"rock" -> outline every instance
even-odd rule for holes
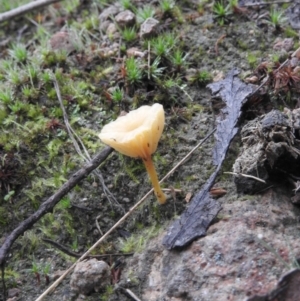
[[[91,259],[87,261],[80,262],[76,265],[75,269],[71,277],[70,285],[72,291],[78,294],[88,295],[93,292],[97,292],[102,289],[110,283],[110,267],[103,261],[99,261],[95,259]]]
[[[116,31],[117,33],[117,28],[115,24],[114,23],[110,23],[107,28],[106,30],[106,34],[109,36],[111,36],[115,35]]]
[[[156,34],[157,33],[157,29],[159,24],[159,21],[151,17],[147,19],[141,24],[140,31],[140,33],[139,34],[141,38],[148,38]]]
[[[154,301],[160,300],[171,301],[203,301],[207,300],[222,301],[228,300],[235,301],[241,301],[256,294],[265,294],[274,288],[281,275],[287,271],[294,260],[300,256],[300,243],[298,221],[299,209],[293,206],[283,190],[275,191],[270,189],[262,195],[240,199],[235,199],[231,202],[227,195],[219,199],[223,208],[220,215],[220,220],[211,226],[205,237],[199,239],[184,249],[168,251],[162,247],[161,241],[165,233],[150,241],[146,249],[141,253],[129,258],[121,278],[120,287],[140,281],[135,290],[138,294],[141,300]],[[271,247],[274,251],[267,250],[266,245]],[[279,259],[281,258],[285,261],[286,265]]]
[[[124,10],[126,11],[120,12],[117,16],[116,14],[115,19],[118,25],[123,28],[123,27],[130,26],[134,25],[135,23],[136,18],[134,13],[129,10]]]
[[[8,298],[12,298],[17,297],[20,295],[21,291],[20,289],[16,288],[11,288],[13,289],[9,289],[8,292]]]
[[[277,38],[274,43],[273,48],[274,50],[279,51],[283,51],[288,52],[292,50],[294,45],[294,41],[293,38],[288,38],[280,39],[282,38]]]
[[[50,41],[50,45],[53,51],[54,50],[63,50],[67,52],[68,54],[76,50],[76,40],[74,36],[74,35],[69,32],[63,31],[61,31],[56,33],[51,37]]]
[[[106,32],[108,27],[111,23],[109,20],[104,20],[106,21],[101,22],[99,26],[99,30],[103,32]]]
[[[144,52],[140,50],[140,49],[136,47],[132,47],[132,48],[127,49],[126,53],[128,57],[140,57],[142,58],[146,56],[147,52],[145,50]]]
[[[118,14],[121,10],[121,5],[117,3],[113,5],[112,5],[107,8],[103,10],[99,16],[99,20],[102,22],[106,20],[111,16],[114,16]]]

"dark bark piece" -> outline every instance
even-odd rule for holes
[[[167,234],[163,240],[163,245],[168,249],[182,247],[191,242],[197,238],[205,235],[207,229],[211,222],[221,209],[221,205],[216,201],[210,197],[209,191],[214,181],[218,171],[217,169],[211,176],[205,185],[203,189],[194,196],[189,207],[183,212],[180,218],[175,221],[169,229]]]
[[[3,244],[0,249],[0,265],[3,266],[5,262],[5,258],[15,240],[27,230],[33,226],[39,219],[47,213],[52,211],[54,207],[61,199],[64,196],[84,178],[96,168],[112,153],[113,149],[107,146],[88,163],[82,168],[72,175],[70,179],[54,194],[44,202],[41,204],[40,208],[24,221],[20,223],[18,227],[13,230],[6,238]]]
[[[241,109],[243,105],[246,101],[248,96],[251,95],[254,90],[254,86],[245,83],[240,80],[237,76],[240,72],[236,69],[232,69],[228,74],[224,80],[214,83],[208,85],[208,88],[212,91],[213,97],[220,98],[224,101],[226,105],[221,111],[217,119],[217,129],[215,133],[215,137],[216,141],[215,146],[213,150],[213,160],[215,165],[222,164],[231,141],[236,134],[238,130],[236,126],[237,123],[241,114]]]
[[[197,238],[205,235],[207,229],[211,222],[221,209],[221,206],[218,202],[211,198],[209,192],[220,169],[231,141],[238,129],[236,125],[241,114],[241,109],[247,98],[254,90],[254,86],[248,85],[244,83],[236,77],[240,72],[235,69],[229,72],[224,80],[208,85],[214,96],[222,99],[226,105],[222,110],[220,115],[217,120],[217,129],[215,133],[216,143],[213,152],[213,156],[214,162],[217,167],[204,186],[193,198],[189,207],[182,213],[181,217],[172,224],[163,240],[163,245],[168,249],[183,247]]]
[[[299,301],[300,291],[300,285],[299,287],[300,279],[300,269],[295,269],[283,276],[279,282],[278,282],[277,286],[273,291],[266,295],[262,296],[254,296],[245,300],[248,301]]]

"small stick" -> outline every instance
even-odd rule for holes
[[[239,175],[244,177],[253,179],[263,183],[265,184],[267,183],[263,180],[259,178],[254,176],[241,173],[229,172],[223,172],[226,174]]]
[[[78,258],[82,256],[82,254],[80,253],[75,252],[69,249],[63,245],[55,241],[48,239],[41,239],[45,242],[50,244],[61,251],[68,255],[72,257]],[[100,258],[112,256],[131,256],[135,253],[114,253],[110,254],[106,254],[94,255],[90,255],[87,257],[94,258]]]
[[[102,217],[102,215],[98,215],[96,218],[95,223],[96,221],[96,226],[98,230],[101,235],[102,236],[103,236],[103,232],[101,230],[100,226],[98,222],[98,219]]]
[[[173,188],[162,188],[163,191],[172,192],[182,192],[182,190],[180,189],[176,189],[172,187]]]
[[[31,1],[30,3],[23,5],[11,10],[0,14],[0,23],[5,21],[16,17],[20,15],[22,15],[33,10],[58,2],[63,1],[61,0],[38,0],[36,1]]]
[[[34,301],[39,301],[43,300],[43,298],[54,290],[75,267],[77,263],[81,261],[87,257],[90,253],[92,251],[103,241],[117,228],[133,213],[136,208],[140,206],[153,191],[153,188],[145,194],[143,198],[134,205],[117,223],[113,226],[88,250],[69,268],[49,287]],[[170,170],[162,179],[159,183],[162,183],[166,179],[183,163],[190,157],[192,153],[204,143],[216,130],[215,127],[211,132],[196,145],[188,154],[175,165],[175,167]]]
[[[290,0],[286,0],[288,1],[276,1],[270,2],[254,3],[246,4],[239,6],[242,7],[248,7],[259,6],[263,6],[277,4],[283,4],[293,2]]]
[[[150,41],[148,41],[148,67],[147,65],[148,69],[148,80],[150,80]]]
[[[215,44],[215,51],[217,56],[218,54],[219,51],[218,50],[218,44],[223,40],[225,40],[223,39],[227,36],[224,34],[219,38],[218,39]]]
[[[130,289],[126,289],[122,287],[120,288],[125,291],[133,300],[137,301],[141,301],[142,300],[138,298]]]

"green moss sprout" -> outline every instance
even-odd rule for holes
[[[9,51],[10,56],[18,62],[20,63],[24,63],[27,59],[28,57],[28,53],[25,45],[21,44],[14,44],[10,50]]]
[[[124,28],[121,32],[122,38],[123,38],[125,42],[129,43],[133,41],[137,38],[137,34],[136,29],[135,27],[128,27]]]
[[[136,15],[137,15],[137,19],[138,23],[142,23],[147,19],[151,17],[154,17],[155,13],[155,9],[151,6],[150,5],[146,5],[141,8],[138,9]]]
[[[224,3],[224,1],[217,1],[219,2],[215,2],[213,6],[213,13],[218,22],[218,24],[222,26],[224,25],[226,20],[228,16],[231,12],[230,10],[230,6],[228,4],[227,7]]]
[[[134,57],[129,57],[131,58],[126,59],[125,63],[126,69],[126,77],[129,83],[131,84],[135,84],[139,83],[142,79],[142,70],[138,62]]]
[[[272,26],[273,26],[276,31],[281,30],[281,27],[283,24],[287,19],[284,15],[284,11],[282,10],[278,10],[272,7],[270,11],[270,20],[267,22]]]
[[[166,14],[171,13],[171,12],[175,5],[175,2],[172,0],[161,0],[160,2],[159,0],[159,5],[163,13]]]

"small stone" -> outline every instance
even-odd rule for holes
[[[130,199],[128,198],[124,198],[121,200],[125,203],[130,203]]]
[[[116,5],[112,5],[102,11],[102,12],[99,16],[99,20],[103,22],[103,21],[107,20],[110,16],[114,16],[120,12],[121,10],[121,6],[118,4],[114,4]]]
[[[17,288],[11,288],[13,289],[9,289],[8,292],[8,298],[12,298],[16,297],[20,295],[21,290]]]
[[[126,11],[121,12],[117,15],[116,15],[115,19],[118,25],[123,28],[123,27],[130,26],[134,25],[135,23],[136,18],[134,13],[129,10],[124,10]]]
[[[53,51],[54,50],[63,50],[67,52],[68,54],[76,50],[75,44],[76,46],[76,40],[74,36],[68,32],[62,31],[56,33],[51,37],[50,41],[50,45]]]
[[[139,48],[135,47],[134,47],[127,49],[126,53],[128,57],[141,57],[141,58],[145,57],[146,53],[147,52],[142,52]]]
[[[110,284],[110,268],[105,261],[99,261],[95,259],[91,259],[87,261],[79,262],[76,266],[71,278],[70,282],[71,290],[79,294],[87,295],[93,292],[97,292],[101,289]]]
[[[103,32],[106,32],[108,27],[111,23],[109,20],[104,20],[106,21],[101,22],[99,26],[99,30]]]
[[[157,33],[157,29],[159,24],[159,21],[151,17],[149,18],[147,18],[141,25],[140,29],[140,33],[139,34],[141,38],[147,38],[152,36],[156,34]]]
[[[106,33],[106,34],[110,36],[110,35],[114,35],[117,31],[117,28],[115,24],[114,23],[110,23],[107,28]]]
[[[284,51],[288,52],[293,49],[294,43],[294,42],[292,38],[284,38],[286,39],[277,38],[274,43],[273,48],[274,50],[279,51]]]

